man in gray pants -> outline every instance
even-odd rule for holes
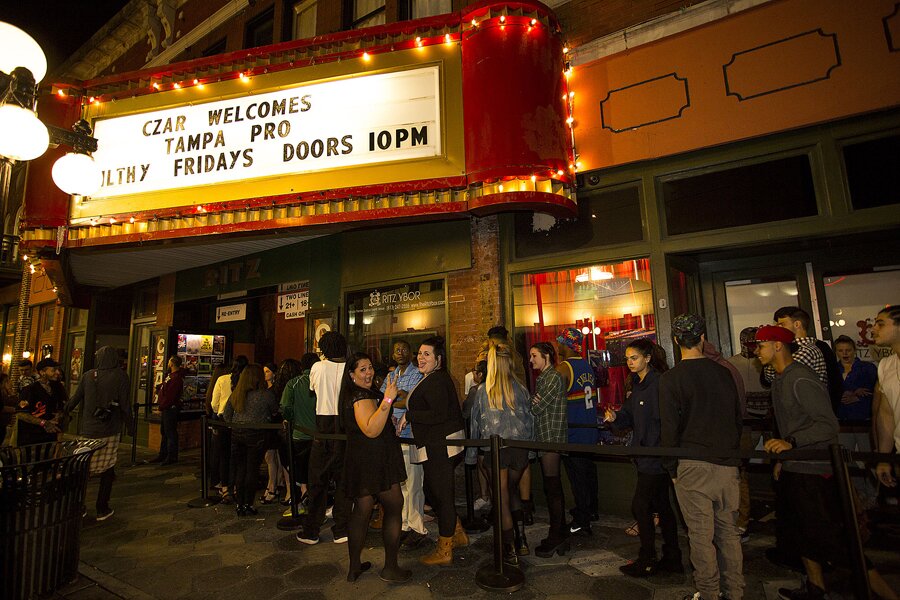
[[[720,592],[729,600],[741,600],[744,586],[740,537],[736,524],[739,510],[739,458],[717,458],[717,451],[728,455],[739,448],[742,424],[741,403],[736,386],[729,370],[706,357],[702,351],[706,335],[705,321],[699,315],[685,314],[674,318],[672,332],[681,354],[681,362],[660,376],[659,393],[662,447],[689,448],[703,451],[705,457],[694,459],[663,458],[663,465],[672,478],[688,531],[696,592],[684,600],[718,600]]]

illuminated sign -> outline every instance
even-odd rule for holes
[[[101,141],[94,157],[102,172],[102,186],[95,198],[108,198],[251,179],[289,176],[340,168],[420,158],[431,158],[442,155],[439,66],[421,68],[282,88],[277,91],[124,116],[98,119],[95,123],[95,136]]]

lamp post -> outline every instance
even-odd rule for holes
[[[97,150],[97,140],[91,137],[92,132],[88,123],[82,120],[75,124],[72,131],[46,125],[37,117],[38,85],[47,72],[46,58],[38,43],[28,34],[11,24],[0,21],[0,189],[3,193],[3,207],[7,206],[11,192],[9,181],[12,163],[38,159],[50,145],[64,145],[75,149],[57,161],[52,170],[52,176],[57,186],[69,195],[90,196],[100,187],[100,173],[90,154]],[[18,364],[22,357],[26,341],[25,336],[30,328],[29,303],[31,277],[35,268],[27,263],[23,268],[22,283],[20,291],[17,328],[10,363],[10,379],[16,387],[19,371]]]

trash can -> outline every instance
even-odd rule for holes
[[[80,551],[80,534],[90,459],[94,452],[106,444],[101,440],[70,440],[11,448],[0,448],[0,558],[2,565],[0,580],[0,597],[7,599],[23,599],[43,595],[72,580],[77,576]]]

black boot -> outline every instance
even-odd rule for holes
[[[541,541],[540,545],[535,549],[535,555],[542,558],[551,558],[555,552],[563,556],[569,548],[565,518],[564,498],[560,477],[544,477],[544,489],[547,500],[550,526],[548,537]]]
[[[663,544],[663,548],[662,559],[656,563],[656,571],[677,574],[684,574],[684,569],[682,555],[680,549],[676,546],[674,548],[667,544]]]
[[[513,542],[514,536],[513,530],[504,530],[502,534],[503,562],[508,565],[514,566],[518,566],[518,557],[515,546]]]
[[[514,540],[517,556],[526,556],[530,554],[530,551],[525,533],[524,513],[523,510],[512,511],[514,538]]]
[[[631,563],[619,567],[620,571],[627,576],[640,578],[652,576],[656,571],[655,563],[652,559],[641,558]]]
[[[533,515],[534,511],[534,502],[530,499],[526,500],[522,499],[522,506],[523,518],[522,520],[523,524],[529,526],[534,525],[534,519]]]

